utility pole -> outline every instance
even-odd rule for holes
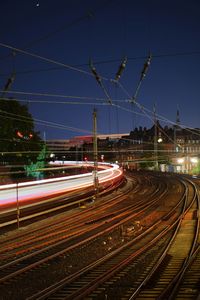
[[[154,105],[154,149],[155,165],[155,169],[158,170],[158,146],[157,142],[158,138],[157,121],[156,116],[156,112],[155,103]]]
[[[94,182],[95,198],[97,198],[98,194],[99,183],[98,180],[98,157],[97,140],[97,114],[96,109],[94,109],[93,114],[93,151],[94,169],[94,173],[93,171],[94,177]]]
[[[177,138],[176,133],[177,127],[176,129],[177,125],[174,125],[174,153],[178,152],[175,150],[177,150],[176,145]]]
[[[19,230],[20,224],[20,213],[19,200],[18,185],[18,180],[16,183],[16,196],[17,210],[17,227]]]
[[[174,125],[174,151],[175,153],[180,151],[179,150],[177,143],[177,131],[180,127],[180,122],[179,111],[177,107],[176,121],[176,125]]]

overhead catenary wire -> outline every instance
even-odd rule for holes
[[[91,135],[92,133],[92,131],[88,131],[67,126],[51,122],[42,120],[34,119],[33,119],[35,122],[41,125],[48,126],[60,129],[67,129],[69,130],[78,132],[83,133],[83,132]],[[24,116],[11,113],[5,112],[6,111],[0,111],[0,117],[2,117],[17,120],[27,122],[32,122],[32,119],[30,118],[24,117]],[[10,116],[1,115],[1,112],[6,113],[4,114],[12,115]],[[97,133],[100,134],[104,134],[102,133]],[[55,124],[57,125],[52,125]],[[138,114],[140,114],[139,112]],[[151,144],[150,142],[149,144]],[[148,145],[148,142],[147,143]]]
[[[40,100],[20,99],[19,97],[18,101],[27,103],[27,101],[31,103],[53,104],[76,105],[94,105],[107,106],[109,105],[104,98],[94,98],[94,100],[101,101],[106,101],[103,103],[92,102],[90,103],[77,102],[61,101],[54,101]],[[136,111],[132,111],[131,109],[123,107],[115,103],[119,103],[119,102],[123,103],[125,102],[130,103],[130,98],[126,98],[128,99],[113,99],[113,104],[111,105],[117,109],[123,110],[132,114],[134,114],[140,116],[145,116],[144,112],[141,113]],[[200,136],[200,129],[191,128],[190,126],[182,124],[178,126],[189,132],[198,136]],[[162,121],[168,124],[172,125],[176,125],[176,122],[172,121],[161,115],[157,113],[156,114],[157,120]],[[141,105],[142,111],[146,111],[152,115],[153,117],[153,112],[149,109],[147,108],[143,105]],[[73,96],[55,95],[55,96],[66,97],[72,97],[79,98],[79,96]],[[1,98],[1,100],[10,101],[10,98]],[[90,97],[83,97],[83,99],[88,98]],[[49,94],[46,96],[54,96]],[[124,91],[124,88],[121,84],[121,86]],[[32,93],[35,95],[39,95],[36,92],[36,94]],[[140,103],[137,104],[140,105]]]
[[[13,119],[25,122],[30,122],[34,121],[38,124],[61,129],[72,131],[86,133],[91,133],[91,131],[86,130],[64,125],[48,121],[41,120],[36,118],[29,118],[22,115],[18,115],[13,113],[9,113],[5,111],[1,110],[0,109],[0,113],[1,117]],[[2,114],[3,112],[3,116]]]
[[[182,148],[182,146],[174,141],[161,127],[157,128],[174,144],[179,147]],[[135,102],[136,106],[138,106],[139,109],[145,113],[143,114],[147,116],[147,118],[148,118],[153,122],[151,123],[155,123],[153,120],[153,117],[150,117],[146,112],[144,108],[144,106],[143,106],[137,102]],[[195,131],[195,133],[186,127],[181,126],[183,127],[181,128],[183,128],[191,133],[195,134],[196,135],[200,136],[200,133],[196,133]],[[165,120],[165,122],[169,122],[169,120],[165,118],[163,119],[162,117],[160,118],[156,118],[161,121]],[[152,115],[155,113],[149,110],[147,111],[150,111]],[[176,124],[176,123],[171,121],[175,126]],[[125,92],[130,96],[127,91]],[[157,124],[154,125],[158,127]],[[125,90],[124,87],[123,90]],[[122,86],[121,84],[120,86]],[[120,105],[119,107],[121,107]],[[157,117],[157,113],[156,116]]]
[[[135,147],[131,149],[122,149],[121,148],[120,153],[142,153],[144,159],[146,153],[154,155],[155,150],[152,148],[137,148]],[[156,151],[164,155],[165,155],[165,161],[166,159],[166,155],[170,155],[174,153],[174,150],[172,149],[167,150],[159,149]],[[106,149],[102,149],[100,150],[104,153],[119,153],[119,149],[117,148],[110,150]],[[54,148],[53,153],[57,154],[56,153],[60,154],[62,153],[66,153],[66,150],[55,149]],[[29,154],[29,153],[34,155],[36,153],[40,153],[40,151],[23,151],[22,154]],[[19,151],[5,151],[4,154],[11,155],[14,153],[22,153]],[[67,150],[67,153],[72,154],[73,154],[77,153],[77,150]],[[80,148],[78,149],[78,153],[84,153],[86,152]],[[52,149],[48,150],[47,149],[47,153],[52,153]],[[87,150],[87,153],[93,153],[93,151],[91,150]],[[193,153],[192,150],[191,153]],[[149,156],[148,157],[149,159]]]
[[[85,99],[97,99],[101,101],[102,100],[106,100],[103,98],[98,98],[82,96],[68,95],[55,94],[45,93],[36,93],[32,92],[16,91],[11,90],[9,91],[8,92],[8,93],[24,95],[40,96],[49,97],[55,97],[68,98]],[[0,89],[0,92],[3,92],[3,90],[1,91]]]
[[[84,100],[88,100],[103,101],[107,101],[107,98],[103,98],[95,97],[86,96],[68,95],[57,94],[43,93],[36,93],[32,92],[16,91],[11,90],[6,93],[11,94],[22,95],[37,96],[48,97],[65,98],[77,99]],[[125,102],[130,103],[130,99],[128,98],[126,99],[112,99],[112,101],[121,102]],[[9,100],[9,98],[8,98],[4,98],[2,99]],[[0,89],[0,92],[3,92],[3,90],[1,91]]]
[[[65,102],[65,104],[77,104],[78,105],[82,103],[78,102]],[[85,105],[89,105],[87,104],[92,105],[90,104],[94,105],[94,103],[84,103]],[[199,54],[200,52],[199,53],[197,52],[193,52],[193,54]],[[145,109],[142,105],[142,108],[145,112],[146,109],[146,107]],[[57,103],[64,104],[63,102],[59,102]],[[164,57],[164,55],[162,56],[156,56],[159,57]],[[51,103],[49,100],[47,103]],[[146,115],[144,113],[141,115]],[[187,55],[185,54],[180,54],[183,55]],[[107,105],[105,104],[100,104],[103,105]],[[132,59],[131,57],[130,60]],[[39,99],[38,102],[39,104]],[[112,101],[114,102],[113,99]],[[178,55],[177,53],[176,55]],[[156,57],[155,55],[154,57]],[[31,99],[30,101],[32,101]],[[166,118],[165,120],[167,120]],[[191,53],[190,54],[191,56]]]
[[[70,65],[53,60],[54,59],[47,58],[43,56],[35,54],[31,52],[26,51],[12,46],[7,44],[1,43],[0,42],[0,46],[6,48],[7,48],[16,52],[17,52],[33,57],[47,62],[50,63],[54,64],[67,68],[67,69],[82,73],[89,76],[93,76],[92,75],[91,73],[76,67],[74,67]]]
[[[163,121],[169,124],[173,125],[177,125],[176,122],[172,121],[165,117],[157,113],[156,112],[156,116],[159,121]],[[130,104],[131,98],[131,96],[125,87],[119,81],[118,84],[122,91],[126,94],[129,99],[128,101]],[[194,134],[194,130],[196,129],[190,127],[190,126],[182,124],[181,124],[178,126]],[[152,110],[150,110],[143,105],[142,105],[138,102],[137,101],[137,106],[141,106],[139,108],[150,113],[153,117],[153,113],[154,114]],[[198,130],[195,131],[197,131],[196,135],[199,135]],[[132,111],[128,109],[127,109],[126,110],[130,112]],[[121,107],[120,105],[119,108]],[[134,111],[133,113],[135,113]],[[126,101],[127,103],[127,100]]]
[[[160,127],[158,128],[158,125],[156,124],[155,123],[152,117],[149,116],[143,108],[142,105],[140,105],[137,101],[133,102],[136,104],[141,111],[143,111],[147,118],[149,118],[153,124],[155,124],[155,126],[159,129],[162,130],[161,129]],[[172,143],[178,145],[176,146],[181,146],[177,143],[169,136],[167,134],[163,129],[162,132]],[[127,94],[128,94],[128,93],[126,90]],[[120,86],[122,86],[121,84]],[[154,112],[153,113],[154,115]],[[182,146],[181,147],[182,149]]]
[[[131,100],[130,101],[131,97],[129,100],[129,104]],[[15,48],[11,47],[14,49],[17,49]],[[144,108],[142,107],[141,107],[142,109]],[[86,73],[88,73],[87,71]],[[78,102],[77,104],[79,104]],[[65,66],[66,66],[66,65],[65,64]],[[81,71],[82,71],[82,70],[81,69]],[[27,101],[27,100],[26,99],[26,101]],[[93,102],[93,104],[94,104],[94,103]]]
[[[198,136],[200,136],[200,129],[193,128],[189,126],[183,124],[179,124],[178,126],[183,129],[189,132]],[[161,115],[157,113],[156,114],[156,118],[160,121],[162,121],[168,124],[175,126],[177,125],[177,123],[168,119]],[[153,112],[147,108],[143,106],[143,110],[147,111],[152,114],[153,114]]]
[[[41,93],[36,93],[13,91],[8,91],[8,93],[28,95],[39,96],[51,97],[72,98],[85,100],[86,99],[100,101],[100,103],[94,102],[89,102],[91,103],[85,102],[86,103],[80,102],[70,101],[52,101],[42,100],[22,99],[18,98],[17,100],[20,102],[26,102],[27,104],[27,101],[31,103],[57,104],[86,105],[99,105],[108,106],[107,99],[105,98],[84,97],[80,96],[64,95],[53,94]],[[117,108],[139,116],[145,116],[145,114],[144,113],[140,113],[136,111],[132,111],[132,110],[121,106],[116,104],[117,103],[130,103],[130,95],[127,91],[122,84],[119,83],[120,88],[121,88],[128,97],[129,98],[121,99],[112,99],[113,103],[113,105]],[[179,126],[184,129],[193,134],[200,136],[200,130],[196,129],[184,124],[180,124]],[[172,121],[161,115],[157,113],[156,114],[157,119],[171,125],[176,125],[176,122]],[[142,110],[146,111],[152,115],[153,117],[153,112],[149,109],[147,108],[143,105],[141,105]],[[8,98],[3,97],[5,98],[1,98],[1,100],[9,101],[12,99]],[[105,101],[104,103],[101,101]],[[140,105],[140,103],[137,104]]]
[[[172,57],[178,57],[196,55],[200,55],[200,51],[193,51],[189,52],[177,53],[156,54],[152,55],[152,59]],[[37,72],[45,72],[58,70],[66,68],[63,66],[64,67],[59,66],[61,67],[43,68],[37,69],[33,69],[21,71],[16,71],[16,74],[25,74]],[[95,66],[96,65],[107,64],[119,62],[122,60],[119,58],[115,58],[117,59],[110,59],[106,60],[94,61]],[[146,58],[146,56],[137,56],[133,57],[127,57],[127,59],[129,62],[135,60],[142,60]],[[85,67],[88,66],[88,63],[82,63],[80,64],[72,65],[72,67],[77,67],[77,68],[81,67]],[[9,73],[0,74],[0,76],[9,76]],[[114,79],[110,80],[113,81],[113,80]]]
[[[104,106],[108,106],[108,103],[106,102],[86,102],[70,101],[54,101],[42,100],[38,100],[24,99],[18,98],[17,101],[22,102],[28,103],[32,103],[49,104],[56,104],[73,105],[90,105],[95,106],[93,105]],[[7,98],[3,97],[5,98],[0,98],[0,100],[9,101],[11,100],[11,98]]]
[[[106,1],[101,1],[101,2],[98,7],[90,8],[81,16],[73,20],[69,23],[65,24],[54,30],[53,31],[46,34],[42,37],[41,37],[29,42],[23,46],[22,47],[24,50],[28,48],[30,48],[30,46],[35,45],[48,39],[56,34],[61,32],[72,27],[77,24],[83,22],[81,21],[89,20],[95,16],[98,12],[105,8],[105,4],[106,5],[113,2],[109,0],[104,0]],[[5,59],[5,55],[4,57],[0,57],[0,61],[2,59]],[[39,3],[38,1],[37,6],[39,6],[38,3]],[[11,55],[6,56],[7,57]],[[12,54],[13,56],[13,53]]]
[[[109,104],[112,104],[112,102],[111,98],[104,85],[102,81],[102,77],[97,73],[96,69],[93,64],[91,59],[90,58],[89,65],[90,69],[92,73],[95,78],[95,79],[100,86],[107,98]]]

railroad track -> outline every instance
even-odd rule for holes
[[[180,300],[184,298],[187,299],[197,299],[200,294],[199,288],[200,284],[199,268],[200,264],[200,246],[197,247],[197,248],[191,256],[189,261],[182,273],[180,277],[181,281],[178,282],[178,290],[176,285],[175,288],[176,295],[175,295],[176,299],[180,299]],[[174,295],[175,293],[173,293],[173,297]]]
[[[199,192],[195,184],[188,180],[187,179],[187,184],[194,189],[194,194],[190,200],[189,199],[188,190],[185,203],[183,208],[182,217],[179,222],[176,230],[172,239],[159,259],[149,274],[144,279],[136,290],[127,299],[142,299],[146,298],[151,299],[176,299],[175,297],[179,290],[180,285],[184,286],[182,279],[186,270],[189,272],[190,262],[198,248],[199,232],[199,221],[198,217],[194,219],[190,220],[195,210],[199,215]],[[197,295],[197,280],[200,281],[200,273],[199,271],[193,283],[190,280],[190,288],[189,290],[182,287],[184,291],[188,291],[186,299],[196,299]],[[186,205],[188,201],[190,205]]]
[[[94,188],[88,188],[86,189],[80,189],[77,196],[77,192],[69,192],[65,195],[61,194],[44,200],[37,203],[33,205],[26,205],[19,207],[20,211],[19,215],[20,219],[20,226],[24,226],[36,221],[38,221],[45,217],[49,217],[64,211],[68,211],[73,209],[79,207],[82,203],[90,201],[94,194]],[[1,213],[1,217],[0,230],[6,232],[6,229],[10,230],[10,226],[12,230],[17,224],[17,209],[12,209],[5,211]],[[124,182],[124,178],[122,178],[114,184],[102,184],[99,191],[99,195],[105,195],[120,187]]]
[[[115,299],[167,299],[171,291],[168,287],[172,288],[171,279],[169,284],[165,284],[167,282],[169,282],[169,274],[167,271],[165,276],[160,281],[160,287],[158,280],[152,279],[154,273],[160,267],[159,273],[164,274],[167,265],[172,262],[173,252],[176,251],[176,246],[182,234],[183,216],[187,217],[191,209],[196,197],[196,190],[190,196],[186,185],[186,194],[184,198],[184,202],[182,212],[177,220],[173,222],[170,226],[163,226],[163,230],[159,231],[160,226],[155,226],[156,230],[150,230],[149,234],[139,244],[133,239],[126,249],[118,249],[118,256],[114,252],[112,257],[109,257],[107,261],[99,262],[94,266],[89,269],[83,270],[72,277],[69,277],[53,286],[29,298],[31,300],[36,299],[38,300],[47,299],[51,300],[56,299],[88,299]],[[173,267],[170,271],[171,278],[177,278],[177,267],[179,271],[185,262],[195,247],[192,237],[197,235],[191,234],[190,239],[190,245],[184,249],[188,255],[173,259]],[[122,292],[124,281],[127,285],[127,276],[134,273],[137,268],[141,269],[145,258],[148,262],[148,267],[139,278],[135,278],[135,283],[132,282],[132,287],[126,294],[124,290],[120,296],[119,287]],[[150,278],[154,281],[155,289],[150,283]],[[197,224],[194,228],[198,228]],[[163,288],[163,282],[165,286]]]
[[[27,253],[31,253],[37,250],[59,242],[73,237],[74,236],[78,236],[86,232],[81,227],[85,225],[91,225],[92,223],[96,223],[100,226],[99,222],[104,220],[108,221],[112,218],[118,218],[120,221],[120,214],[123,214],[123,219],[126,215],[130,214],[130,210],[138,211],[146,205],[145,202],[142,207],[142,202],[132,203],[128,204],[124,207],[120,208],[129,193],[138,193],[131,186],[127,190],[123,189],[120,193],[115,195],[111,200],[106,199],[106,207],[104,202],[98,205],[98,211],[91,206],[83,212],[77,212],[72,214],[73,218],[69,218],[69,215],[59,218],[56,222],[53,218],[53,223],[38,228],[33,230],[28,230],[26,233],[22,230],[22,234],[18,234],[16,237],[4,240],[1,243],[2,246],[0,250],[0,265],[2,258],[4,263],[14,256],[24,255]],[[155,194],[154,190],[152,190],[152,194],[148,197],[154,196]],[[109,211],[105,215],[105,210]],[[88,231],[89,231],[88,226],[86,231]]]
[[[103,296],[106,297],[106,288],[116,280],[113,276],[117,271],[119,279],[121,273],[127,272],[136,267],[137,263],[141,263],[140,255],[149,248],[151,243],[155,239],[157,240],[160,234],[160,230],[152,230],[152,227],[148,232],[145,241],[141,241],[140,245],[135,244],[137,240],[142,238],[142,236],[138,237],[119,249],[103,258],[93,264],[71,276],[51,287],[27,299],[29,300],[38,299],[38,300],[45,299],[84,299],[91,292],[90,299],[96,298],[103,290]],[[161,239],[159,242],[155,247],[156,248],[151,247],[151,255],[155,253],[158,247],[163,247]],[[146,245],[146,241],[149,241],[148,246]],[[99,285],[103,285],[100,288]],[[170,237],[165,237],[168,239]],[[156,257],[154,255],[154,260]],[[104,286],[105,280],[106,284]]]
[[[59,262],[61,260],[66,256],[68,257],[68,263],[63,265],[68,269],[65,273],[68,279],[75,274],[78,274],[78,269],[73,266],[73,258],[71,261],[70,257],[84,257],[82,252],[86,251],[87,254],[91,253],[92,249],[98,249],[101,253],[101,246],[105,243],[104,251],[89,264],[92,267],[99,263],[105,264],[104,258],[106,261],[106,253],[110,252],[109,257],[113,251],[113,255],[116,255],[115,250],[117,252],[121,246],[124,250],[128,246],[132,247],[131,250],[134,254],[132,258],[136,259],[141,253],[141,247],[145,252],[143,243],[148,244],[145,239],[151,238],[149,241],[156,239],[158,241],[158,236],[160,236],[160,230],[168,228],[170,222],[174,221],[175,217],[174,217],[177,213],[177,207],[182,205],[182,200],[177,201],[176,206],[175,204],[176,210],[174,207],[167,210],[161,215],[164,221],[164,225],[162,225],[159,216],[157,219],[152,226],[155,230],[150,231],[151,225],[146,228],[139,228],[139,231],[137,233],[137,237],[127,237],[122,234],[122,227],[126,228],[126,224],[128,224],[135,218],[139,218],[143,219],[148,211],[155,209],[156,205],[158,206],[158,201],[166,201],[166,197],[169,191],[166,189],[166,184],[159,184],[159,189],[154,187],[152,182],[148,180],[148,187],[152,187],[151,191],[152,193],[149,197],[145,200],[145,192],[143,201],[137,201],[140,203],[137,206],[129,203],[129,213],[121,206],[121,219],[117,214],[114,216],[110,216],[110,220],[112,220],[113,224],[108,222],[109,221],[109,217],[104,219],[97,215],[93,215],[87,222],[91,229],[91,233],[94,229],[93,236],[89,237],[88,236],[83,239],[83,235],[80,241],[73,241],[71,245],[66,246],[62,249],[53,254],[53,261],[50,257],[48,250],[43,258],[38,256],[36,260],[35,252],[31,253],[26,263],[24,257],[20,257],[18,263],[26,264],[25,265],[23,272],[21,266],[19,269],[15,269],[16,265],[12,260],[10,263],[10,271],[6,274],[3,275],[3,270],[5,266],[2,266],[1,271],[2,271],[1,284],[4,292],[9,286],[13,288],[21,285],[23,280],[27,281],[29,279],[24,279],[24,273],[30,270],[32,274],[34,270],[39,268],[40,276],[44,273],[40,268],[45,269],[49,264],[53,262],[53,266],[51,268],[52,271],[55,271],[55,265],[60,265]],[[134,192],[135,192],[134,197],[138,194],[143,195],[143,192],[135,187]],[[185,192],[179,187],[180,192],[179,196],[185,197]],[[84,270],[84,262],[80,261],[78,267]],[[102,225],[101,232],[94,234],[95,230]],[[123,261],[117,263],[120,264],[119,272],[124,264]],[[124,202],[119,199],[118,204],[124,206]],[[115,240],[115,247],[112,246],[110,247],[112,240]],[[148,210],[147,205],[149,199],[151,199],[153,203],[149,203]],[[150,250],[155,253],[155,248],[159,247],[155,245],[154,250]],[[128,243],[133,241],[133,247],[129,244]],[[94,279],[98,282],[102,284],[99,279]],[[34,294],[34,292],[30,289],[30,294]],[[41,253],[45,250],[44,249],[40,249]],[[101,277],[106,279],[105,274]],[[55,285],[59,285],[59,275],[58,278],[58,283]],[[160,243],[163,245],[163,241],[161,239]],[[24,298],[23,296],[19,299],[25,299],[28,297]],[[134,244],[137,240],[137,246]],[[60,281],[64,280],[62,274],[62,278]],[[142,181],[143,187],[144,185],[144,181]],[[135,206],[135,211],[132,210]],[[144,235],[146,236],[143,242]],[[26,277],[30,276],[27,273]],[[38,296],[34,299],[39,299]],[[51,246],[54,248],[55,244]],[[124,254],[121,255],[122,259]],[[113,207],[111,204],[111,210]],[[159,248],[162,248],[160,244]],[[126,261],[129,261],[128,257]],[[68,270],[70,266],[71,270]],[[107,272],[111,272],[108,269]],[[38,289],[42,289],[39,286]],[[133,199],[128,199],[131,201]],[[45,285],[50,285],[49,283]],[[156,200],[153,198],[156,197]],[[106,214],[109,216],[109,213]],[[157,257],[157,254],[154,256]],[[160,192],[161,186],[162,188]],[[141,241],[139,244],[139,240]],[[32,253],[33,255],[31,258]],[[22,242],[23,245],[23,239]],[[8,265],[9,268],[9,262]]]

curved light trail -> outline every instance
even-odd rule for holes
[[[55,178],[33,181],[18,183],[3,185],[0,186],[0,208],[16,203],[17,200],[21,203],[29,201],[32,202],[39,202],[42,198],[77,190],[81,188],[90,187],[94,184],[94,176],[93,171],[92,173],[88,173],[70,176],[66,176],[61,178]],[[114,165],[103,163],[98,163],[99,167],[103,170],[98,171],[98,179],[100,184],[106,182],[112,181],[121,176],[122,172],[118,165]],[[62,162],[58,161],[50,164],[61,165],[78,165],[77,162],[62,161]],[[95,163],[89,162],[85,163],[81,162],[78,163],[87,166],[91,166]]]

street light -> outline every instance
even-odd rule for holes
[[[191,163],[197,164],[198,162],[198,158],[196,157],[191,157],[190,159]]]
[[[179,158],[178,157],[177,162],[180,164],[184,163],[185,159],[184,161],[184,158]]]

